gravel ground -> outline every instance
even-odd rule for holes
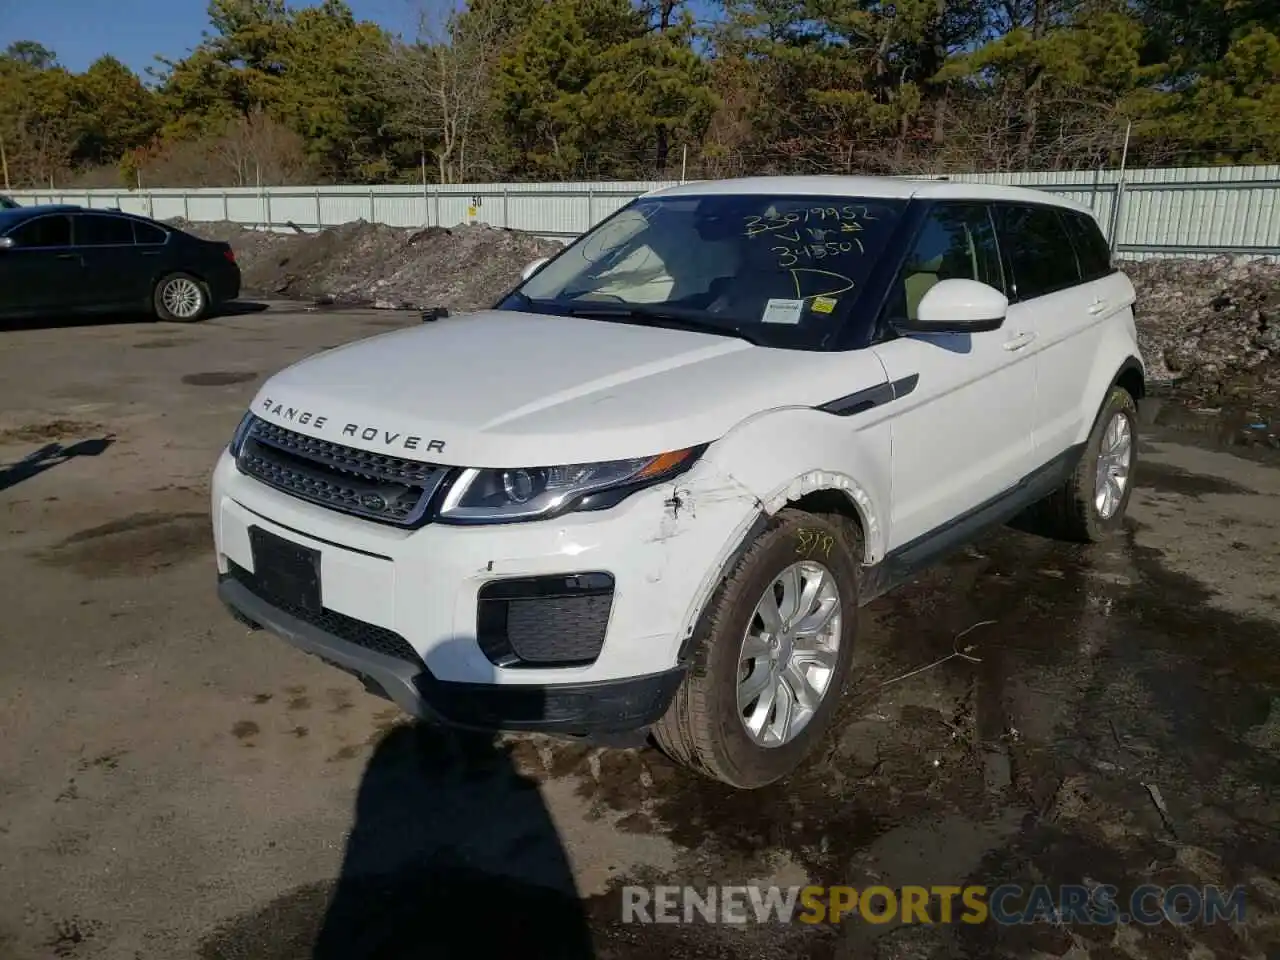
[[[0,331],[0,577],[6,609],[0,651],[0,958],[272,960],[512,956],[621,958],[1103,958],[1274,957],[1280,948],[1280,666],[1280,598],[1274,573],[1280,548],[1280,470],[1266,444],[1238,445],[1240,425],[1169,402],[1151,403],[1128,533],[1107,547],[1062,546],[1009,530],[996,533],[864,611],[854,683],[826,752],[784,784],[739,794],[676,769],[654,750],[599,750],[537,738],[454,737],[411,724],[344,675],[230,619],[215,599],[206,481],[215,458],[261,379],[309,353],[417,319],[363,310],[309,312],[277,305],[188,327],[153,322],[68,325]],[[619,923],[619,883],[744,883],[751,879],[788,884],[1075,882],[1245,885],[1246,924],[1210,926],[763,926],[629,926]]]

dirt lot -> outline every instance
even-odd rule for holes
[[[417,321],[408,315],[271,308],[188,327],[137,322],[0,331],[0,575],[5,609],[0,638],[0,957],[122,960],[476,957],[718,958],[1275,957],[1280,948],[1280,578],[1280,474],[1271,449],[1219,449],[1215,418],[1154,404],[1127,536],[1110,546],[1084,549],[1002,531],[864,612],[857,678],[827,752],[787,783],[744,795],[677,771],[654,750],[603,751],[535,738],[460,738],[405,724],[396,710],[335,671],[229,619],[214,596],[207,475],[254,389],[275,370],[320,348]],[[800,884],[1135,883],[1245,885],[1246,924],[1207,927],[917,926],[633,926],[619,923],[620,883],[748,883]],[[957,649],[968,653],[907,677]]]

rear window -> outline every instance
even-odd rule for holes
[[[133,245],[134,240],[131,222],[125,218],[93,215],[76,217],[76,244],[84,246]]]
[[[155,245],[162,244],[166,241],[167,233],[162,229],[153,225],[139,221],[133,221],[136,242],[141,245]]]
[[[1001,246],[1007,253],[1012,275],[1013,300],[1023,301],[1067,288],[1081,282],[1081,275],[1073,245],[1057,209],[1049,206],[1024,206],[998,205],[997,216]]]
[[[1087,281],[1100,278],[1113,272],[1110,248],[1095,219],[1087,214],[1064,210],[1061,215],[1074,247],[1080,267],[1083,279]]]

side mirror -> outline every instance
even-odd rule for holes
[[[527,265],[524,269],[521,276],[522,281],[527,280],[545,264],[550,260],[544,257],[534,261]]]
[[[1007,314],[1008,302],[1006,295],[987,284],[968,279],[945,279],[934,284],[920,300],[916,319],[898,321],[893,326],[901,332],[922,333],[974,333],[996,330],[1002,326]]]
[[[0,250],[4,250],[9,249],[15,246],[15,243],[12,237],[4,236],[0,238]]]

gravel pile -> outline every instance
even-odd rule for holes
[[[1275,404],[1280,396],[1280,262],[1222,258],[1194,260],[1157,259],[1123,264],[1137,291],[1137,327],[1150,379],[1172,381],[1178,392],[1208,403],[1239,401]]]
[[[415,309],[444,306],[455,312],[484,308],[517,282],[522,269],[531,261],[555,253],[562,245],[530,234],[479,225],[462,225],[451,228],[432,227],[420,230],[390,227],[358,220],[311,234],[259,232],[232,223],[172,221],[173,225],[203,238],[230,242],[236,252],[246,293],[355,305]]]

